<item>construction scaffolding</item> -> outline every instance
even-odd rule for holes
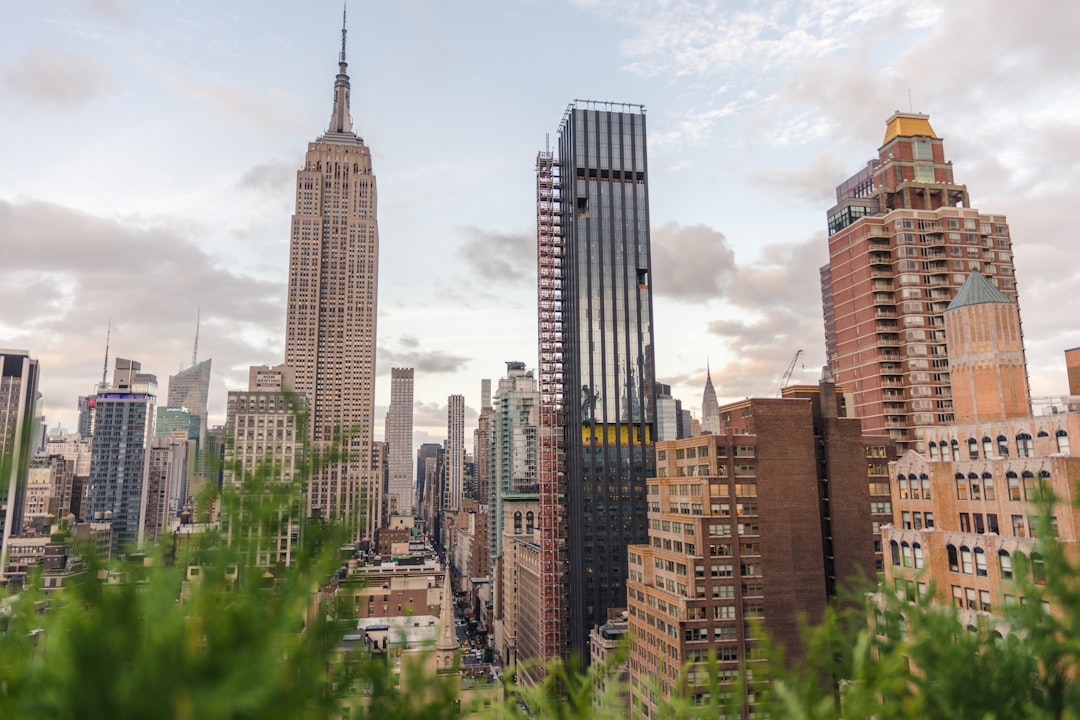
[[[567,627],[564,620],[568,607],[567,598],[564,433],[564,391],[562,290],[563,274],[563,240],[561,231],[559,177],[552,151],[547,149],[538,153],[536,165],[537,212],[538,322],[539,427],[538,436],[541,578],[541,647],[544,659],[564,658],[567,650]]]

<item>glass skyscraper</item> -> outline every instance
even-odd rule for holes
[[[567,578],[570,650],[587,657],[588,632],[595,624],[606,622],[608,609],[626,606],[627,544],[647,542],[646,478],[654,476],[655,398],[645,110],[641,105],[576,101],[567,110],[560,127],[557,159],[562,237],[563,399],[564,415]]]

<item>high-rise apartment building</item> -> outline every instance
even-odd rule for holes
[[[296,206],[291,229],[285,362],[295,373],[295,391],[310,398],[312,448],[319,450],[339,443],[347,458],[313,474],[308,483],[308,503],[313,513],[354,527],[358,536],[371,536],[381,515],[381,484],[371,473],[371,446],[373,426],[377,308],[378,249],[377,196],[370,151],[352,127],[349,109],[350,86],[345,53],[344,27],[329,130],[308,146],[303,167],[297,173]]]
[[[672,697],[688,697],[698,702],[711,691],[707,668],[715,656],[722,693],[733,691],[741,667],[752,674],[758,661],[750,623],[758,622],[797,659],[800,655],[800,617],[817,620],[844,581],[873,576],[882,556],[878,549],[877,525],[888,522],[887,499],[879,499],[894,445],[885,436],[864,436],[859,420],[844,417],[843,396],[826,379],[818,386],[787,387],[781,399],[748,399],[719,408],[721,431],[657,445],[657,477],[648,481],[649,542],[629,547],[628,612],[633,641],[630,647],[630,682],[635,717],[655,717]],[[752,699],[742,717],[753,717]]]
[[[473,453],[477,483],[477,499],[482,505],[494,500],[490,493],[491,479],[491,469],[490,462],[492,431],[492,425],[494,417],[494,409],[492,405],[491,379],[482,379],[481,384],[481,402],[476,431],[474,432]]]
[[[465,411],[464,396],[455,394],[448,397],[448,416],[446,458],[446,480],[444,501],[442,506],[444,510],[456,511],[460,506],[464,495],[465,452],[464,441],[464,425]]]
[[[396,512],[402,514],[411,514],[415,512],[415,488],[413,482],[413,398],[414,368],[391,368],[391,402],[386,416],[385,437],[388,447],[388,465],[389,479],[387,487],[388,494],[387,504],[396,504]]]
[[[540,432],[540,518],[543,626],[541,643],[546,657],[571,652],[587,658],[589,629],[607,619],[607,609],[625,606],[626,546],[647,539],[645,480],[654,474],[655,403],[650,242],[645,110],[641,105],[576,101],[566,109],[559,131],[557,157],[542,151],[537,161]]]
[[[970,272],[979,271],[1007,297],[1016,298],[1011,240],[1005,216],[983,213],[971,207],[966,186],[957,183],[942,144],[925,115],[897,112],[888,121],[878,158],[836,188],[837,204],[828,212],[829,262],[821,271],[828,362],[837,382],[852,391],[854,413],[871,433],[889,433],[901,450],[926,451],[929,429],[954,422],[952,384],[947,357],[943,313]]]
[[[490,557],[494,560],[502,551],[504,505],[508,499],[526,498],[534,502],[538,497],[537,434],[537,414],[538,392],[532,371],[527,371],[524,362],[512,361],[507,363],[507,375],[499,380],[493,406],[488,494],[492,504],[489,520]]]
[[[223,483],[227,489],[235,490],[253,481],[291,493],[299,480],[309,433],[304,424],[308,417],[308,398],[290,391],[293,381],[291,369],[287,365],[249,367],[249,390],[229,392],[227,402],[226,441],[223,468]],[[275,517],[261,518],[262,526],[254,529],[264,535],[250,544],[256,556],[251,559],[257,566],[268,567],[277,564],[290,565],[295,544],[299,541],[302,523],[303,499],[297,494],[294,501],[287,496],[282,499],[283,510]],[[250,522],[246,529],[252,530]]]
[[[0,574],[6,566],[10,538],[20,532],[25,504],[36,403],[38,398],[39,368],[37,360],[31,358],[28,352],[20,350],[0,349],[0,523]]]
[[[157,376],[141,372],[140,362],[121,358],[116,358],[112,386],[97,392],[89,481],[87,517],[93,522],[110,522],[112,526],[112,553],[143,545],[148,486],[146,482],[150,465],[150,446],[154,433],[155,408],[157,393]]]

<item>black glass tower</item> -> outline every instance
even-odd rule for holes
[[[655,403],[650,246],[645,111],[640,105],[575,101],[567,110],[559,131],[558,158],[563,240],[562,320],[564,329],[565,480],[570,649],[587,658],[589,629],[607,620],[607,609],[626,607],[627,544],[647,542],[646,478],[654,476]]]

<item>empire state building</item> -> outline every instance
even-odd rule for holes
[[[307,492],[307,512],[352,527],[357,537],[371,536],[380,518],[381,484],[372,468],[371,448],[374,406],[378,262],[377,190],[369,149],[353,130],[349,107],[350,86],[345,53],[346,30],[343,23],[339,67],[334,86],[333,108],[328,130],[308,146],[303,166],[297,173],[296,202],[291,229],[285,363],[295,371],[295,392],[307,395],[311,401],[310,436],[315,452],[338,446],[344,453],[340,461],[327,464],[310,477]]]

